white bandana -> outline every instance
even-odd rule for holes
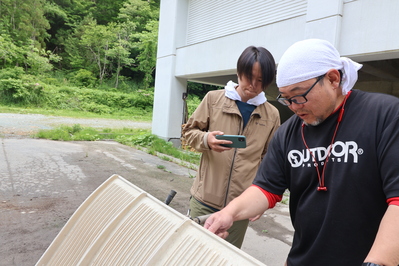
[[[340,57],[338,51],[334,48],[332,44],[327,41],[318,39],[309,39],[297,42],[287,49],[279,61],[277,70],[276,81],[278,87],[283,87],[305,81],[323,75],[331,69],[341,70],[343,72],[342,81],[342,92],[345,96],[353,87],[358,79],[358,71],[362,66],[362,65],[345,57]]]
[[[232,81],[229,81],[225,87],[225,96],[233,100],[237,100],[241,101],[241,97],[240,96],[236,90],[237,84]],[[253,98],[250,99],[246,102],[249,104],[257,106],[266,102],[267,100],[265,96],[265,94],[262,90],[262,92]]]

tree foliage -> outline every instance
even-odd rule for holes
[[[153,74],[155,69],[159,8],[159,0],[12,0],[0,0],[0,69],[22,67],[27,74],[42,75],[55,69],[74,74],[75,77],[84,77],[91,82],[83,82],[93,85],[93,77],[97,78],[97,83],[101,84],[105,80],[114,80],[114,85],[117,89],[121,80],[131,79],[141,82],[144,89],[153,86]]]
[[[0,18],[0,26],[2,33],[8,33],[16,43],[26,44],[29,39],[35,42],[35,46],[44,45],[45,41],[48,36],[46,30],[50,28],[50,25],[48,21],[44,16],[44,12],[46,3],[45,0],[0,0],[0,11],[1,9]]]

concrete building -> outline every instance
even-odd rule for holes
[[[183,95],[186,91],[187,81],[223,86],[230,80],[236,81],[236,62],[243,49],[250,45],[266,47],[274,56],[277,64],[284,51],[294,42],[309,38],[317,38],[326,39],[336,46],[341,54],[363,64],[359,76],[359,80],[355,88],[366,91],[376,91],[399,96],[399,0],[245,0],[161,0],[161,6],[155,86],[154,110],[152,125],[152,132],[160,137],[178,144],[180,139],[184,104]],[[274,83],[267,91],[268,102],[275,103],[277,88]],[[276,104],[284,120],[292,114],[287,108]]]

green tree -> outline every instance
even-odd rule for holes
[[[84,28],[84,33],[82,34],[80,43],[82,47],[86,48],[90,52],[90,56],[89,60],[95,63],[97,67],[98,75],[100,82],[101,83],[108,72],[110,65],[110,61],[108,56],[108,52],[110,48],[115,40],[115,35],[110,26],[97,25],[94,19],[88,26]]]
[[[143,81],[144,87],[149,87],[153,81],[153,75],[155,67],[159,8],[160,0],[0,0],[0,68],[22,66],[27,74],[41,74],[49,72],[56,66],[68,72],[72,71],[73,75],[66,74],[71,77],[76,76],[88,76],[87,72],[81,70],[89,71],[102,82],[109,78],[115,78],[115,85],[117,89],[122,75],[125,80],[131,78],[139,82]],[[93,76],[89,75],[91,85]]]
[[[0,57],[1,61],[0,65],[4,68],[18,66],[24,66],[27,72],[33,74],[43,74],[49,71],[53,68],[52,62],[57,62],[62,59],[51,52],[41,48],[37,48],[33,40],[30,40],[30,43],[19,47],[15,45],[12,41],[10,36],[4,33],[0,38]]]
[[[136,58],[138,63],[137,69],[144,73],[144,77],[143,84],[144,88],[149,87],[153,80],[153,74],[155,69],[156,63],[157,44],[158,28],[158,21],[152,20],[147,23],[146,27],[146,31],[143,31],[134,35],[139,41],[135,43],[135,47],[136,47],[139,53]]]
[[[45,0],[2,0],[0,3],[0,27],[3,33],[8,33],[14,41],[24,44],[28,44],[30,40],[34,41],[34,45],[37,47],[44,47],[46,38],[48,37],[46,30],[49,29],[50,25],[44,15],[44,7],[46,3]]]
[[[69,58],[70,54],[66,52],[66,47],[68,44],[68,40],[72,34],[74,34],[76,27],[80,27],[85,18],[90,15],[90,11],[95,3],[91,0],[46,0],[48,4],[46,6],[45,15],[51,26],[47,33],[50,35],[46,44],[47,45],[47,49],[55,52],[64,58],[62,67],[69,69],[70,68],[82,68],[76,66],[70,65],[71,61]],[[75,58],[73,61],[76,62]]]
[[[159,13],[159,8],[153,8],[150,4],[151,1],[139,0],[127,0],[121,9],[118,17],[120,22],[130,23],[132,28],[137,32],[141,32],[146,29],[146,24],[151,20],[158,19]]]
[[[3,34],[1,35],[0,36],[0,59],[1,61],[0,66],[5,67],[10,67],[16,65],[16,63],[21,55],[21,52],[19,47],[14,44],[11,38],[8,34]]]
[[[90,9],[90,11],[93,17],[97,22],[100,25],[106,25],[109,23],[117,22],[118,20],[118,14],[121,7],[122,9],[123,3],[127,1],[125,0],[93,0],[93,5]]]
[[[32,44],[24,49],[25,52],[24,57],[24,61],[26,68],[27,72],[34,75],[39,75],[44,74],[52,70],[53,68],[52,62],[57,62],[61,60],[61,58],[51,52],[44,49],[35,47],[32,41]]]
[[[48,40],[46,44],[47,49],[61,53],[63,46],[62,38],[59,37],[66,35],[66,31],[70,30],[72,28],[66,24],[69,20],[68,12],[56,3],[50,0],[45,7],[45,15],[50,25],[50,29],[46,32],[48,32],[49,36]]]
[[[153,74],[156,63],[156,55],[159,12],[159,1],[127,0],[120,12],[119,17],[122,23],[126,24],[126,28],[130,28],[132,32],[131,41],[132,42],[131,57],[135,58],[135,62],[131,70],[143,73],[143,87],[147,89],[153,80]]]
[[[119,79],[120,73],[123,67],[130,66],[136,61],[130,57],[130,52],[132,45],[130,38],[131,34],[128,27],[127,29],[125,24],[120,24],[114,27],[110,26],[115,29],[116,41],[112,43],[111,48],[107,52],[109,58],[113,61],[116,66],[115,81],[115,88],[118,88],[119,83]]]

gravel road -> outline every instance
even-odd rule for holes
[[[0,113],[0,133],[3,137],[8,138],[17,137],[17,138],[30,136],[42,129],[51,129],[58,126],[63,125],[71,126],[79,123],[82,126],[97,128],[136,128],[151,129],[151,122],[137,122],[129,120],[106,119],[94,118],[89,119],[81,118],[75,118],[43,115],[39,114],[24,114],[4,113]]]

